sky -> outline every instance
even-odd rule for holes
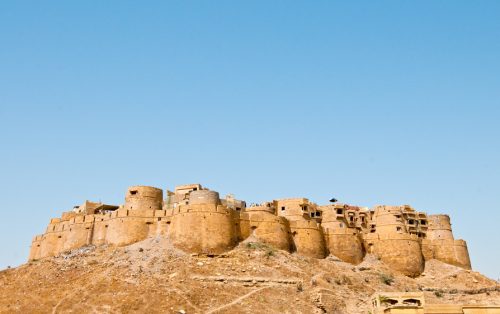
[[[467,240],[473,268],[494,279],[500,278],[500,208],[500,2],[496,1],[456,1],[34,1],[0,1],[0,249],[0,269],[26,262],[32,237],[43,232],[50,219],[88,200],[122,205],[128,185],[149,185],[171,190],[178,184],[200,183],[223,194],[230,193],[250,203],[286,197],[304,197],[323,205],[333,196],[342,202],[364,206],[409,204],[430,214],[445,213],[451,216],[455,237]]]

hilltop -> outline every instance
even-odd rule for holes
[[[126,190],[124,205],[115,205],[87,201],[51,220],[44,234],[33,237],[28,264],[0,273],[0,312],[37,313],[246,313],[367,313],[372,310],[372,297],[375,293],[376,313],[384,313],[387,308],[441,304],[500,305],[500,290],[497,283],[472,270],[466,241],[454,238],[449,215],[444,214],[428,215],[407,205],[392,206],[381,205],[370,208],[338,203],[333,198],[328,205],[319,205],[304,197],[281,199],[248,206],[245,201],[236,199],[231,194],[224,197],[198,184],[180,185],[172,191],[146,186],[132,186]],[[386,297],[390,292],[397,292],[400,299]],[[411,296],[403,297],[404,292],[410,292]]]
[[[0,272],[0,313],[145,313],[368,313],[371,294],[380,291],[424,291],[428,303],[439,303],[500,304],[500,290],[498,283],[476,272],[433,260],[426,261],[424,273],[415,278],[410,278],[394,270],[372,255],[365,256],[364,261],[356,266],[341,261],[333,256],[321,260],[273,248],[251,237],[229,252],[216,255],[189,254],[172,247],[168,238],[154,237],[124,247],[102,246],[87,246]]]

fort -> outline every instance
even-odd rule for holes
[[[275,248],[314,258],[323,258],[332,255],[345,262],[359,264],[367,254],[373,254],[393,269],[411,277],[416,277],[422,273],[427,260],[434,259],[467,269],[471,267],[466,241],[454,239],[449,216],[445,215],[430,215],[417,211],[408,205],[367,208],[333,202],[327,205],[318,205],[305,198],[280,199],[250,206],[231,195],[221,198],[218,192],[207,189],[198,184],[176,186],[174,192],[147,186],[133,186],[127,190],[124,204],[119,206],[87,201],[62,214],[60,218],[51,219],[45,233],[34,237],[28,260],[37,260],[89,245],[104,245],[123,246],[144,240],[149,237],[165,237],[177,248],[186,252],[211,255],[227,252],[246,239],[252,237]]]

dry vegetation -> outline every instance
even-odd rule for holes
[[[32,262],[19,267],[0,272],[0,313],[224,313],[368,313],[369,298],[375,291],[425,291],[427,303],[477,303],[500,304],[500,288],[497,283],[476,272],[468,271],[436,261],[429,262],[423,275],[415,279],[403,276],[387,268],[376,258],[369,256],[358,266],[341,262],[332,257],[321,260],[303,257],[274,249],[258,242],[247,241],[231,252],[218,256],[198,256],[186,254],[171,247],[165,239],[148,239],[126,247],[117,248],[104,246],[83,248],[55,257]]]

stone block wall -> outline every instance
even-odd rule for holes
[[[250,237],[279,249],[314,258],[323,258],[330,254],[348,263],[359,264],[367,253],[375,255],[392,268],[409,276],[417,276],[423,271],[426,260],[435,259],[470,270],[470,260],[465,240],[454,240],[449,215],[428,215],[414,211],[410,206],[377,206],[372,210],[341,204],[318,206],[305,198],[284,199],[246,207],[228,206],[227,199],[233,200],[232,196],[221,202],[219,193],[203,188],[199,185],[187,185],[175,190],[178,197],[171,198],[165,207],[162,189],[145,186],[135,186],[127,189],[124,206],[116,206],[85,202],[97,205],[78,207],[72,212],[64,212],[61,217],[51,219],[45,233],[33,238],[29,260],[36,260],[88,245],[109,245],[122,246],[141,241],[149,237],[167,237],[175,247],[190,253],[217,254],[229,251],[242,241]],[[234,200],[243,205],[244,201]]]
[[[274,210],[267,206],[251,207],[247,212],[242,213],[240,217],[240,230],[241,240],[244,240],[252,235],[261,241],[278,249],[289,251],[291,250],[290,227],[288,222],[285,218],[274,215]]]

